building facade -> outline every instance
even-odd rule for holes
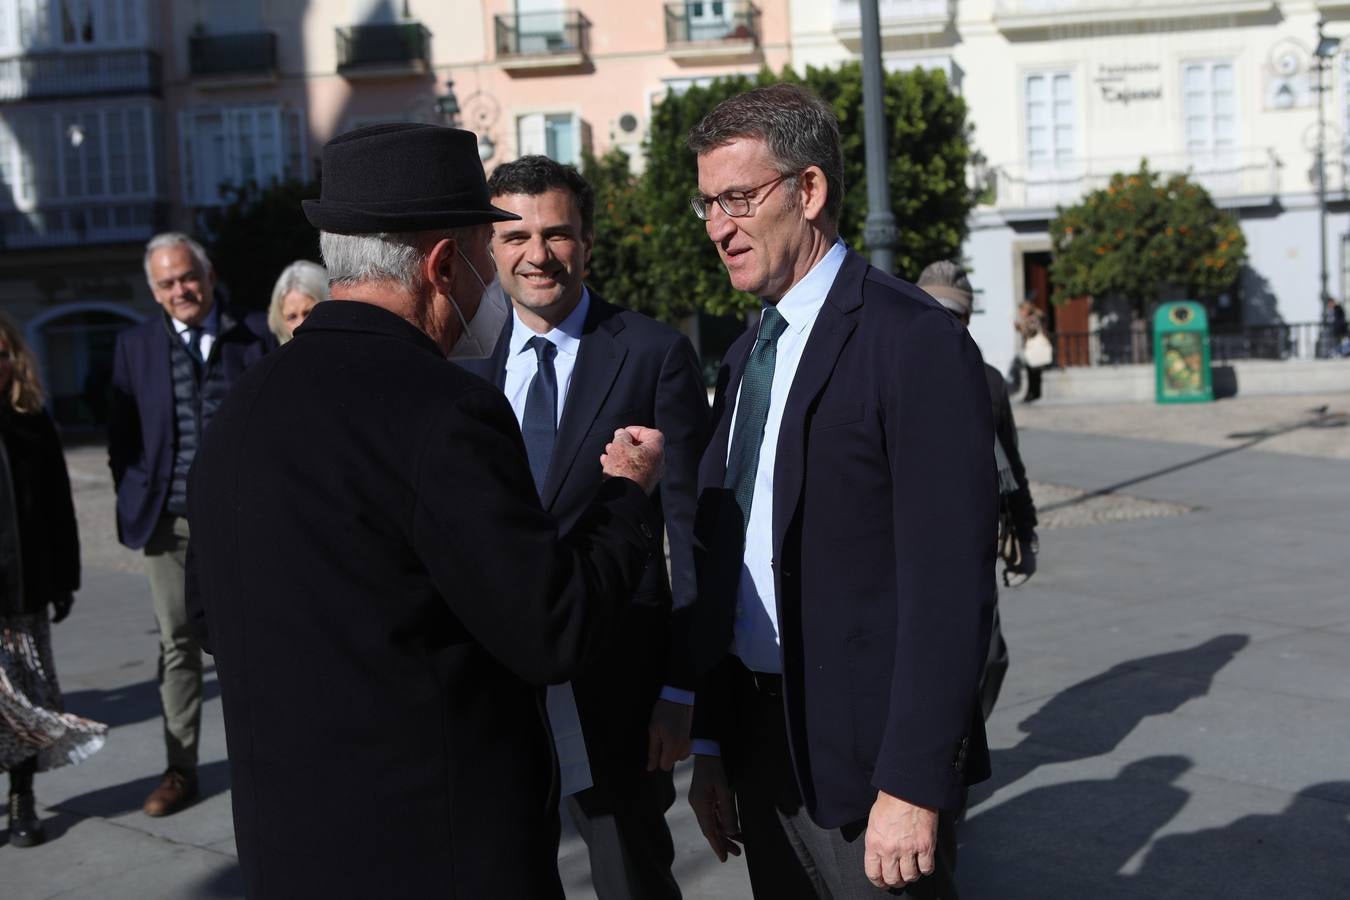
[[[967,102],[978,161],[970,176],[984,199],[973,214],[964,253],[982,297],[971,330],[991,363],[1007,369],[1017,349],[1012,322],[1018,302],[1027,298],[1056,316],[1050,302],[1048,225],[1058,206],[1072,204],[1117,172],[1136,170],[1143,159],[1157,172],[1189,172],[1241,223],[1251,259],[1237,292],[1219,299],[1210,312],[1218,323],[1316,322],[1320,314],[1319,207],[1315,167],[1320,133],[1326,154],[1328,292],[1342,299],[1350,288],[1349,205],[1346,191],[1347,55],[1338,48],[1317,57],[1318,18],[1326,18],[1325,35],[1350,38],[1350,1],[1336,0],[1188,0],[1182,4],[1148,0],[880,0],[885,64],[889,69],[921,65],[944,69]],[[792,14],[793,65],[827,65],[859,56],[846,24],[857,6],[844,0],[828,4],[794,0]],[[1060,330],[1095,329],[1113,312],[1083,307],[1077,319],[1058,323]],[[1323,104],[1325,125],[1318,129],[1318,100]]]

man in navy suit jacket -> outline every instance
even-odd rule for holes
[[[694,723],[695,770],[689,799],[718,858],[744,847],[756,897],[866,897],[881,888],[911,896],[954,897],[952,820],[966,784],[987,776],[989,762],[976,690],[989,638],[996,531],[992,425],[980,354],[960,322],[920,290],[874,268],[837,238],[843,191],[838,125],[828,107],[802,88],[779,84],[728,99],[692,130],[688,143],[698,158],[698,196],[691,199],[735,286],[764,302],[757,326],[728,350],[714,401],[714,432],[701,464],[695,538],[700,624],[707,673],[700,683]]]
[[[151,239],[145,253],[146,276],[162,312],[117,335],[109,419],[109,460],[117,495],[118,540],[130,549],[144,549],[153,604],[160,633],[159,680],[165,727],[167,770],[145,803],[145,813],[154,816],[173,814],[195,798],[202,683],[201,651],[189,632],[184,593],[186,547],[188,536],[186,483],[196,448],[216,408],[242,372],[275,344],[260,313],[239,320],[214,300],[214,271],[202,247],[183,233],[163,233]]]
[[[630,423],[659,428],[665,436],[666,472],[644,515],[653,533],[667,532],[671,565],[668,577],[664,554],[651,557],[611,640],[597,651],[570,685],[576,704],[571,708],[566,686],[551,688],[550,709],[565,774],[571,757],[582,778],[566,805],[589,849],[593,885],[600,900],[634,897],[676,900],[681,896],[671,871],[675,850],[664,816],[674,799],[672,764],[688,756],[693,677],[686,627],[697,590],[691,549],[697,467],[706,440],[709,408],[697,358],[688,339],[672,328],[606,302],[582,283],[592,244],[594,196],[589,185],[575,169],[542,156],[528,156],[496,167],[489,182],[493,204],[522,218],[494,224],[493,254],[513,308],[490,359],[460,364],[504,389],[522,426],[543,505],[565,534],[587,509],[602,480],[599,455],[617,427]],[[546,340],[554,392],[538,435],[529,408],[541,364],[529,341]]]

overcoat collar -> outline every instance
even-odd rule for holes
[[[396,314],[370,303],[354,300],[332,300],[315,306],[306,320],[296,331],[296,337],[323,331],[335,331],[374,334],[404,340],[430,353],[444,357],[438,345],[423,331]]]

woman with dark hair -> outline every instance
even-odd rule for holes
[[[54,613],[50,621],[59,623],[69,614],[80,579],[78,534],[63,450],[54,425],[44,407],[44,395],[33,356],[13,322],[0,314],[0,766],[9,772],[9,844],[31,848],[46,838],[37,815],[32,787],[34,773],[81,761],[102,746],[107,726],[64,713],[53,661],[48,605]]]

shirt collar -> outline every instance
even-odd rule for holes
[[[582,296],[573,311],[556,327],[542,335],[556,346],[558,351],[575,357],[579,350],[585,321],[588,314],[590,299],[588,288],[583,287]],[[526,326],[513,306],[513,326],[510,341],[510,355],[514,357],[526,349],[526,343],[537,334]]]
[[[205,334],[215,336],[218,330],[218,313],[219,307],[218,303],[213,303],[206,318],[199,326]],[[181,336],[189,330],[190,326],[172,316],[168,316],[176,334]]]
[[[845,259],[847,247],[838,237],[829,250],[777,303],[776,307],[787,323],[788,330],[800,333],[811,324],[822,306],[832,286]]]

